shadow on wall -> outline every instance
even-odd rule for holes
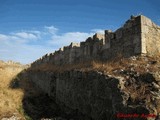
[[[57,116],[58,116],[59,113],[57,112],[60,112],[57,105],[56,105],[54,101],[41,91],[40,89],[36,88],[32,82],[28,80],[27,76],[25,75],[27,74],[25,70],[20,73],[11,81],[10,86],[13,89],[22,89],[24,92],[24,96],[22,100],[22,106],[19,110],[19,112],[25,116],[25,118],[27,117],[34,120],[38,120],[44,118],[53,118]]]
[[[11,81],[10,86],[11,89],[22,89],[24,93],[24,95],[22,101],[22,105],[19,109],[20,114],[22,114],[25,118],[27,120],[42,120],[48,118],[48,119],[59,120],[93,120],[77,112],[77,110],[70,112],[66,114],[55,102],[55,100],[50,97],[38,88],[36,87],[34,83],[30,81],[27,77],[27,70],[25,70],[20,73]]]
[[[55,100],[51,98],[39,89],[29,80],[27,76],[28,72],[25,70],[24,70],[16,76],[16,78],[12,80],[10,84],[10,88],[15,89],[22,89],[24,92],[24,96],[22,100],[22,105],[20,110],[19,111],[26,119],[27,120],[43,120],[49,118],[47,119],[60,120],[93,120],[93,119],[88,116],[83,115],[78,112],[78,110],[71,110],[65,106],[61,105],[61,107],[58,107],[60,106],[56,104]],[[116,111],[126,112],[126,111],[130,113],[148,113],[142,106],[136,108],[136,109],[123,106],[121,103],[122,96],[120,96],[120,94],[117,90],[112,84],[117,85],[116,79],[112,79],[109,83],[111,83],[108,85],[113,87],[112,92],[111,104],[107,104],[109,103],[107,101],[103,101],[103,106],[100,107],[101,102],[96,104],[98,108],[102,108],[111,111],[108,113],[109,112],[104,112],[100,118],[95,120],[111,120],[115,119],[117,120],[119,119],[114,117],[116,116],[111,116],[115,118],[113,118],[107,117],[110,112],[113,112],[114,109],[112,107],[110,108],[109,109],[108,105],[110,106],[114,105],[118,107],[114,108],[116,109]],[[79,101],[79,106],[80,105],[84,108],[84,104],[80,104],[82,101]],[[93,98],[92,100],[96,102],[98,102],[99,101]],[[100,83],[103,81],[99,81]],[[102,88],[98,89],[101,90],[101,89]]]

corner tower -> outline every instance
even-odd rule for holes
[[[141,24],[141,53],[143,54],[147,54],[152,56],[156,55],[160,55],[160,26],[159,26],[154,23],[148,18],[142,15],[140,16]]]

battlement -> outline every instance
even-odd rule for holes
[[[69,64],[74,63],[91,60],[108,60],[115,57],[120,54],[125,57],[129,57],[135,55],[142,54],[155,55],[160,54],[160,27],[158,26],[154,23],[148,18],[142,15],[139,16],[131,16],[129,20],[126,21],[124,25],[115,31],[113,32],[110,30],[106,30],[105,29],[104,34],[99,34],[97,33],[91,37],[87,38],[84,42],[76,43],[72,43],[68,46],[65,46],[61,48],[53,53],[49,54],[47,54],[41,58],[35,61],[32,65],[38,65],[42,63],[49,63],[59,65]]]

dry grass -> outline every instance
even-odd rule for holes
[[[75,69],[84,70],[91,70],[89,69],[93,68],[92,62],[86,61],[86,62],[75,64],[68,64],[61,66],[51,64],[47,63],[48,64],[44,63],[46,64],[42,64],[38,66],[29,68],[28,70],[35,71],[47,71],[60,72],[67,71]]]
[[[0,119],[5,116],[10,116],[14,114],[12,113],[18,113],[19,106],[22,104],[23,92],[21,89],[15,89],[15,90],[10,88],[10,83],[12,80],[23,68],[12,66],[7,66],[6,68],[6,65],[2,64],[0,66]],[[17,116],[21,116],[20,114]]]
[[[149,91],[150,91],[150,87],[148,86],[149,85],[141,82],[136,83],[138,84],[135,83],[131,83],[133,84],[129,86],[125,86],[127,87],[123,90],[130,94],[130,98],[131,102],[137,104],[137,101],[139,103],[140,102],[144,103],[144,102],[148,103],[151,102],[151,98],[152,96]],[[138,88],[137,86],[138,85]]]
[[[118,57],[108,61],[91,61],[83,62],[75,64],[69,64],[61,66],[50,64],[42,64],[36,67],[28,69],[31,70],[47,71],[51,71],[56,72],[54,71],[60,72],[72,70],[79,69],[77,70],[86,71],[93,70],[102,71],[107,74],[114,74],[113,71],[118,70],[127,70],[131,68],[134,68],[134,70],[142,74],[146,72],[148,69],[150,72],[154,72],[158,70],[159,69],[156,65],[159,64],[160,64],[160,57],[142,57],[138,56],[134,58],[124,58],[120,56],[118,56]],[[151,61],[156,61],[158,62],[154,65],[148,63]]]
[[[104,62],[100,61],[86,61],[78,63],[68,64],[62,65],[62,66],[46,63],[39,65],[35,67],[32,67],[28,70],[40,71],[38,70],[43,71],[53,71],[53,72],[55,71],[60,72],[72,70],[78,69],[79,70],[85,71],[94,70],[92,69],[96,70],[105,71],[103,70],[112,71],[114,69],[118,68],[123,67],[124,63],[122,66],[121,63],[123,61],[118,61],[123,58],[118,57],[109,61]]]
[[[44,117],[48,115],[49,113],[54,115],[55,109],[56,104],[49,99],[51,98],[46,97],[46,96],[41,90],[34,86],[34,84],[26,78],[26,71],[25,71],[23,66],[21,67],[20,67],[13,65],[5,65],[0,64],[0,109],[0,120],[3,118],[8,118],[14,115],[22,120],[33,120],[31,119],[35,120],[44,116]],[[54,109],[51,107],[55,107]]]

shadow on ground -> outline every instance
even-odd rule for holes
[[[49,118],[47,119],[60,120],[70,120],[72,117],[72,120],[77,116],[79,116],[75,114],[77,113],[71,114],[73,115],[68,115],[63,112],[55,102],[55,100],[51,99],[49,96],[42,92],[39,88],[35,87],[34,83],[31,82],[27,77],[26,69],[20,73],[12,80],[10,84],[10,88],[15,89],[22,89],[24,93],[24,95],[22,99],[22,104],[20,110],[19,108],[19,112],[21,112],[25,118],[25,119],[30,120],[39,120]]]

